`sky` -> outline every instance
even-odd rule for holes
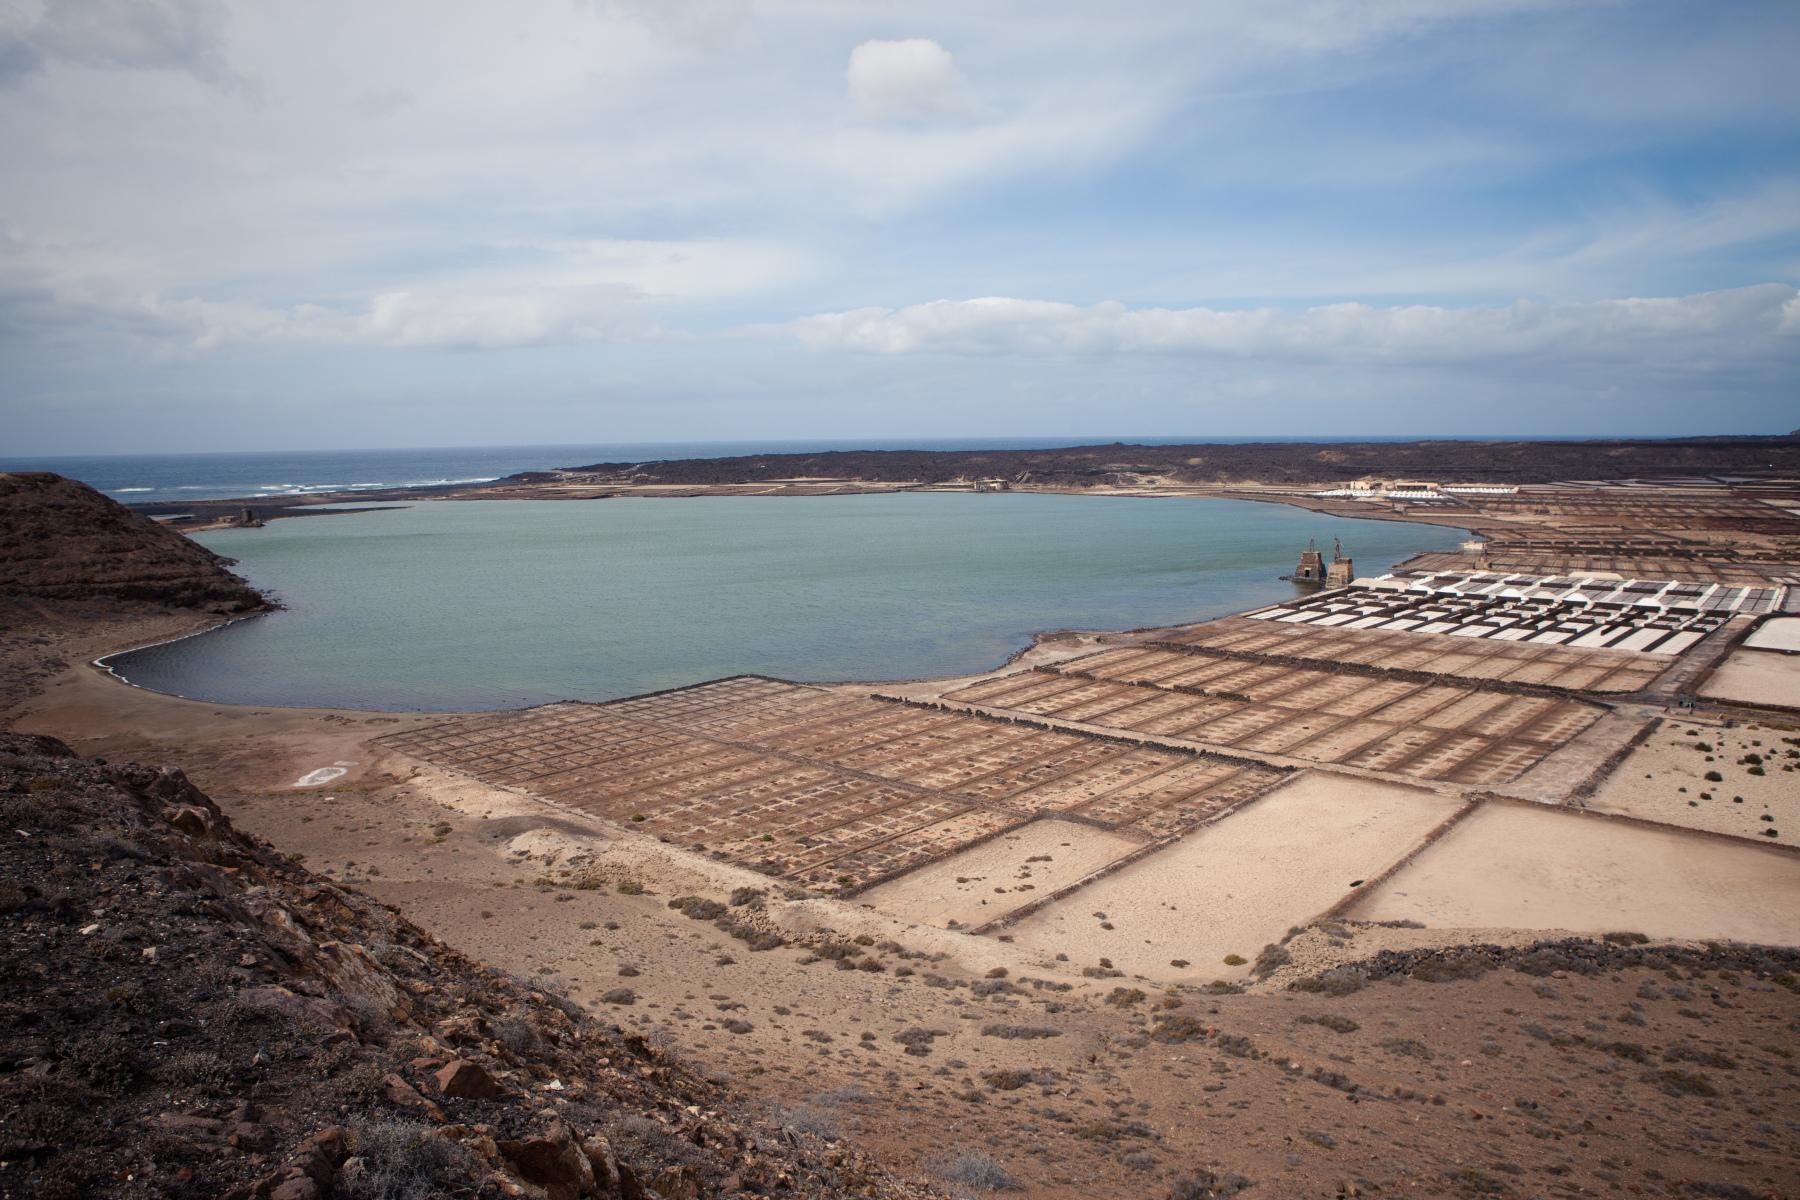
[[[1659,435],[1788,432],[1800,419],[1800,3],[1672,0],[1113,0],[1105,6],[1052,0],[378,0],[0,0],[0,455],[681,440],[1039,436]]]

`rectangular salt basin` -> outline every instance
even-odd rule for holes
[[[1222,960],[1231,953],[1252,959],[1260,948],[1326,910],[1351,891],[1350,884],[1376,876],[1405,857],[1460,806],[1461,800],[1424,790],[1316,771],[1304,774],[1215,823],[1023,919],[1010,929],[1016,943],[1049,957],[1062,952],[1081,965],[1109,956],[1120,970],[1160,981],[1202,982],[1245,975],[1248,967],[1230,968]],[[1101,929],[1095,911],[1105,912],[1113,930]],[[1191,967],[1171,967],[1174,959],[1187,960]]]
[[[1756,648],[1800,652],[1800,617],[1782,617],[1767,620],[1746,639],[1744,645]]]
[[[910,921],[946,927],[953,921],[966,926],[981,925],[1070,884],[1138,848],[1143,843],[1123,835],[1062,820],[1040,819],[1009,833],[951,855],[863,893],[859,901]]]
[[[1614,648],[1631,651],[1644,651],[1667,635],[1666,629],[1640,629],[1614,644]]]
[[[1552,929],[1594,933],[1627,928],[1657,937],[1736,940],[1783,945],[1800,943],[1800,858],[1747,841],[1736,844],[1534,806],[1488,803],[1354,907],[1348,915],[1356,920],[1418,920],[1433,928],[1499,928]]]
[[[1704,634],[1692,631],[1682,631],[1673,635],[1666,641],[1655,647],[1654,653],[1672,655],[1680,654],[1690,646],[1702,638]]]

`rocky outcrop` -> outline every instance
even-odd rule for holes
[[[117,503],[84,484],[49,473],[0,473],[0,595],[24,600],[128,602],[232,614],[264,607],[267,599],[227,569],[229,562],[176,532]]]
[[[731,1091],[667,1059],[641,1039],[600,1023],[570,1000],[463,958],[378,903],[320,878],[243,834],[177,771],[81,760],[55,740],[0,733],[0,1115],[0,1195],[46,1197],[229,1197],[233,1200],[351,1200],[362,1197],[526,1197],[550,1200],[690,1200],[701,1196],[898,1197],[930,1194],[890,1177],[854,1149],[764,1127]]]

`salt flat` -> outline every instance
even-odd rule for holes
[[[1702,695],[1757,704],[1800,707],[1800,657],[1765,651],[1740,649],[1733,652],[1699,689]]]
[[[1261,948],[1324,911],[1350,892],[1352,883],[1375,876],[1399,860],[1456,810],[1461,801],[1429,791],[1314,771],[1304,775],[1162,851],[1137,862],[1020,921],[1009,930],[1016,942],[1046,955],[1066,953],[1076,965],[1092,965],[1104,956],[1125,972],[1163,981],[1206,981],[1243,975],[1247,968],[1222,962],[1231,953],[1252,960]]]
[[[1768,620],[1745,639],[1744,646],[1800,653],[1800,617],[1782,617]]]

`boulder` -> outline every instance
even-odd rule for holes
[[[506,1089],[480,1065],[465,1059],[455,1059],[440,1069],[434,1077],[439,1090],[447,1097],[477,1099],[492,1099],[504,1096]]]
[[[589,1159],[566,1125],[555,1119],[544,1134],[519,1141],[499,1142],[499,1150],[524,1180],[544,1189],[549,1200],[574,1200],[601,1195]]]

